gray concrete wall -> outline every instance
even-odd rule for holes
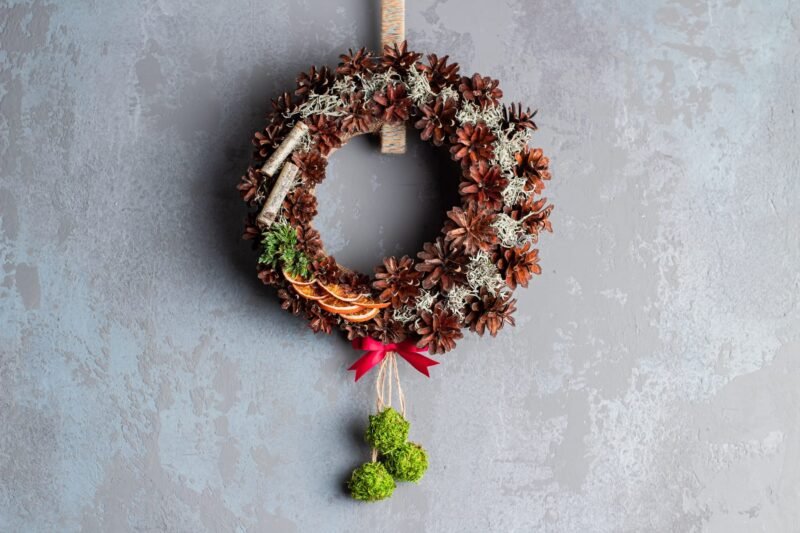
[[[518,325],[493,339],[468,336],[427,379],[403,367],[413,435],[432,455],[431,469],[419,486],[402,486],[386,504],[362,505],[348,500],[341,482],[369,452],[358,438],[373,396],[370,382],[354,384],[345,369],[356,356],[341,338],[314,336],[303,321],[285,314],[254,276],[254,254],[238,239],[243,211],[233,186],[248,162],[249,138],[275,95],[311,64],[333,64],[347,47],[376,43],[376,1],[4,1],[0,1],[0,498],[0,531],[341,531],[788,532],[800,530],[800,306],[800,163],[799,152],[800,3],[756,0],[537,1],[408,0],[408,34],[417,49],[451,54],[465,69],[499,77],[507,97],[541,108],[536,142],[552,156],[555,234],[541,241],[544,274],[519,295]],[[381,157],[372,142],[356,142],[334,156],[319,224],[331,250],[346,262],[366,268],[385,252],[413,253],[436,226],[450,195],[449,166],[415,143],[406,157]]]

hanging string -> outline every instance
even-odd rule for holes
[[[406,414],[406,405],[404,392],[401,386],[397,361],[397,356],[395,352],[388,352],[386,356],[381,363],[377,373],[375,389],[376,389],[376,408],[379,413],[386,408],[392,406],[392,397],[394,394],[393,388],[395,387],[401,413],[404,418]],[[378,451],[372,448],[372,462],[376,462],[378,457]]]

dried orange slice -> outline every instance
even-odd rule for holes
[[[369,309],[365,309],[361,312],[346,314],[341,315],[344,319],[350,322],[365,322],[373,319],[380,313],[380,309],[376,308]]]
[[[324,299],[330,297],[327,293],[318,289],[315,285],[311,284],[293,284],[292,286],[297,293],[301,296],[307,299],[316,301]]]
[[[285,279],[294,285],[310,285],[315,283],[315,279],[305,280],[299,276],[294,276],[284,269],[282,272]]]
[[[320,306],[327,311],[336,314],[343,314],[359,312],[363,309],[362,307],[353,303],[344,301],[329,295],[318,302]]]
[[[380,302],[366,296],[361,297],[353,303],[360,305],[362,307],[370,309],[383,309],[388,307],[392,304],[389,302]]]
[[[335,298],[345,302],[354,302],[365,295],[350,292],[343,286],[336,284],[324,284],[318,281],[317,282],[318,286]]]

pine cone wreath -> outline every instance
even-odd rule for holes
[[[308,185],[312,187],[322,182],[325,176],[327,164],[327,159],[318,151],[313,149],[307,152],[297,151],[292,154],[292,161],[298,168],[302,177],[303,177]]]
[[[440,58],[435,54],[429,54],[427,57],[429,65],[417,64],[416,68],[425,75],[433,92],[437,93],[446,87],[451,87],[457,85],[460,80],[458,63],[447,64],[449,56],[444,56]]]
[[[419,295],[420,278],[421,274],[414,269],[414,260],[407,256],[398,259],[394,257],[385,258],[382,265],[376,268],[376,273],[373,287],[381,292],[379,298],[383,301],[390,301],[393,307],[397,308]]]
[[[531,190],[536,194],[540,194],[545,187],[544,181],[551,180],[551,175],[549,171],[549,159],[545,156],[540,148],[532,149],[526,146],[523,150],[515,155],[516,164],[514,170],[515,174],[520,177],[524,177],[528,179],[527,190]]]
[[[534,131],[538,129],[532,118],[536,115],[536,111],[531,112],[530,108],[522,109],[522,105],[519,103],[512,103],[509,107],[503,106],[503,129],[507,129],[509,127],[513,127],[514,131],[523,131],[527,129]]]
[[[358,74],[365,75],[373,72],[376,65],[376,61],[371,52],[362,47],[355,52],[351,49],[348,50],[348,54],[344,54],[340,55],[340,62],[336,70],[336,74],[347,76],[354,76]]]
[[[477,164],[470,166],[468,172],[464,173],[465,180],[459,184],[459,193],[466,201],[475,202],[482,207],[497,210],[503,205],[503,192],[509,181],[501,174],[500,168],[495,165],[491,165],[485,160],[481,160]]]
[[[456,102],[451,99],[443,100],[440,96],[432,105],[428,104],[424,105],[420,110],[423,114],[422,118],[415,123],[415,127],[422,130],[420,137],[425,141],[431,140],[435,146],[441,146],[447,138],[455,132],[457,106]]]
[[[444,353],[454,349],[456,344],[456,340],[462,338],[461,325],[457,316],[443,306],[442,303],[437,303],[431,311],[424,311],[420,313],[420,318],[416,332],[420,335],[420,339],[417,345],[421,348],[427,347],[431,354]]]
[[[237,186],[237,189],[240,193],[241,198],[250,205],[254,205],[258,192],[260,186],[263,180],[263,176],[259,171],[252,167],[249,167],[246,174],[241,177],[240,182]]]
[[[341,147],[342,143],[339,126],[336,121],[328,118],[322,115],[317,115],[311,117],[307,122],[309,129],[309,133],[323,155],[327,156],[334,149]]]
[[[408,97],[405,85],[398,83],[389,83],[383,91],[377,92],[372,99],[372,109],[375,116],[387,122],[395,122],[408,120],[411,105],[411,101]]]
[[[288,194],[282,205],[283,212],[288,222],[292,225],[303,225],[309,223],[317,213],[317,200],[314,194],[302,188],[298,187]]]
[[[452,246],[440,236],[434,243],[425,243],[422,251],[418,253],[418,258],[422,261],[414,267],[424,275],[421,286],[425,289],[431,289],[437,286],[445,293],[449,292],[456,284],[466,284],[466,267],[468,259],[460,250]]]
[[[460,161],[463,167],[467,167],[481,160],[489,160],[493,158],[494,154],[493,142],[497,139],[491,131],[482,121],[476,125],[469,123],[465,124],[456,131],[455,135],[450,138],[453,145],[450,149],[453,160]]]
[[[299,96],[306,96],[310,93],[323,94],[334,84],[335,77],[328,67],[323,67],[319,70],[313,65],[308,73],[301,73],[297,79],[297,88],[294,93]]]
[[[445,225],[445,240],[454,248],[463,247],[467,254],[472,255],[481,250],[488,250],[496,241],[496,233],[492,226],[495,216],[492,212],[481,209],[478,205],[472,203],[465,210],[457,206],[447,213],[449,219]]]
[[[401,44],[385,45],[382,60],[383,66],[387,69],[391,69],[403,76],[412,67],[421,56],[421,54],[408,51],[407,42],[404,40]]]
[[[512,315],[516,308],[516,300],[511,299],[511,293],[492,294],[484,287],[477,296],[473,297],[464,320],[465,324],[469,326],[471,331],[475,332],[482,336],[487,328],[493,338],[506,322],[513,326],[515,322]]]
[[[529,281],[534,274],[541,274],[542,270],[539,264],[538,249],[531,249],[531,243],[525,243],[524,246],[504,250],[502,255],[497,262],[497,267],[504,276],[506,283],[510,288],[514,289],[519,285],[527,287]]]
[[[476,73],[471,78],[467,77],[462,77],[459,87],[459,91],[465,100],[473,103],[483,109],[496,105],[503,94],[502,90],[498,86],[499,82],[489,77],[484,77]]]

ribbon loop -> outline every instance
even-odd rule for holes
[[[353,348],[367,352],[347,369],[355,372],[355,381],[357,381],[365,374],[384,359],[388,353],[393,352],[399,355],[421,373],[430,377],[428,368],[440,363],[421,354],[428,348],[418,348],[412,341],[408,340],[398,343],[385,344],[373,338],[365,337],[352,340]]]

